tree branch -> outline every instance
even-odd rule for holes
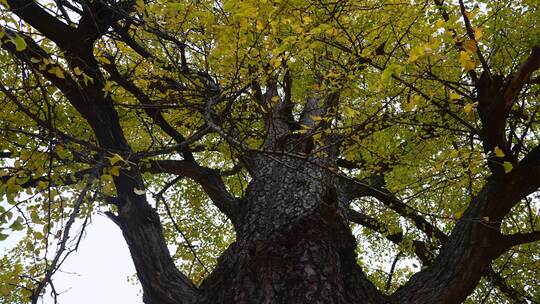
[[[75,30],[57,19],[48,13],[42,8],[39,6],[38,2],[31,0],[7,0],[11,11],[40,32],[48,38],[55,42],[59,46],[64,49],[69,49],[73,47],[73,45],[77,43],[78,38],[75,34]]]
[[[111,64],[108,64],[104,66],[111,76],[112,79],[118,83],[138,99],[140,103],[144,105],[154,105],[155,103],[139,88],[135,84],[124,77],[119,73],[115,65]],[[176,141],[179,145],[186,141],[186,138],[168,123],[158,108],[145,107],[144,110],[147,115],[167,134]],[[185,160],[195,162],[193,155],[188,146],[184,146],[179,149],[182,153]]]
[[[388,231],[384,224],[377,220],[373,218],[352,209],[348,209],[348,216],[349,220],[353,222],[363,226],[382,235],[388,240],[397,245],[399,245],[404,241],[404,236],[402,232],[392,234],[388,234]],[[424,265],[428,265],[434,260],[434,255],[429,248],[429,245],[424,242],[417,240],[412,240],[412,246],[415,253],[422,263]]]
[[[518,245],[540,241],[540,231],[533,231],[535,232],[525,233],[520,233],[508,235],[502,235],[501,238],[501,242],[506,248],[506,250],[510,249],[510,248]]]
[[[192,162],[181,160],[150,160],[151,167],[148,170],[153,173],[167,173],[190,178],[202,186],[202,187],[206,193],[218,208],[221,211],[230,219],[235,226],[239,224],[239,210],[238,201],[234,196],[229,193],[224,184],[218,171],[208,168],[200,166]]]
[[[540,46],[534,46],[529,56],[521,65],[515,73],[513,74],[511,79],[505,88],[504,93],[504,102],[505,100],[504,108],[508,112],[514,103],[517,96],[522,89],[525,84],[530,80],[532,73],[540,68]]]

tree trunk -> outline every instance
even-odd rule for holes
[[[260,157],[251,164],[254,178],[248,187],[242,223],[237,232],[237,239],[221,257],[215,270],[202,284],[201,291],[206,297],[200,303],[382,303],[383,299],[367,279],[357,264],[355,252],[356,242],[347,224],[345,208],[339,204],[331,174],[327,170],[306,161],[283,156],[275,157]]]

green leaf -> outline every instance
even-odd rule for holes
[[[391,64],[382,72],[381,77],[381,81],[384,83],[388,83],[391,79],[392,75],[396,75],[395,76],[399,75],[403,67],[397,64]]]
[[[16,49],[16,51],[20,51],[18,52],[25,50],[27,47],[26,40],[25,42],[24,38],[17,34],[12,38],[10,39],[13,44],[15,45]]]
[[[19,218],[11,224],[10,227],[13,231],[20,231],[24,229],[24,227],[21,222],[21,219]]]
[[[120,161],[124,161],[124,159],[119,154],[115,153],[113,153],[111,157],[108,157],[109,159],[110,164],[113,166],[118,162]]]
[[[507,173],[511,172],[513,170],[513,166],[511,162],[506,161],[504,162],[503,163],[504,172]]]
[[[496,156],[500,158],[506,157],[505,156],[505,154],[497,145],[494,149],[495,156]]]

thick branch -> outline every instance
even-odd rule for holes
[[[540,241],[540,231],[534,231],[536,232],[525,233],[521,233],[501,236],[501,243],[507,248],[506,250],[518,245]]]
[[[190,178],[202,186],[204,190],[218,208],[232,221],[234,225],[238,224],[239,219],[238,200],[228,192],[222,180],[218,171],[200,166],[192,162],[181,160],[153,160],[149,169],[150,172],[155,173],[167,173]]]
[[[354,180],[347,180],[348,190],[352,198],[367,196],[373,197],[403,217],[412,221],[416,227],[425,233],[429,238],[434,237],[442,241],[446,240],[447,236],[439,229],[430,223],[422,216],[418,214],[405,203],[400,200],[393,194],[388,191],[383,185],[384,181],[382,177],[378,176],[373,177],[371,182],[361,182]]]
[[[139,88],[132,82],[121,75],[113,64],[107,64],[106,68],[112,79],[118,83],[137,98],[142,105],[154,105],[155,103]],[[168,123],[158,108],[146,107],[143,109],[147,115],[167,134],[176,141],[179,145],[186,141],[186,138]],[[188,146],[183,146],[180,150],[182,153],[185,160],[194,162],[195,160]]]
[[[31,0],[7,0],[7,2],[10,6],[10,10],[22,19],[54,42],[62,48],[67,49],[71,47],[78,40],[75,34],[75,30],[57,19],[48,13],[42,8],[39,6],[38,2]]]
[[[513,75],[510,81],[505,89],[504,95],[504,99],[505,103],[504,107],[506,111],[509,111],[515,101],[516,97],[522,89],[525,84],[530,80],[532,73],[540,68],[540,46],[535,46],[537,47],[533,47],[532,51],[528,58],[523,62],[519,68]]]
[[[349,220],[381,234],[387,239],[396,245],[400,245],[404,240],[404,236],[402,232],[392,234],[388,234],[387,229],[384,224],[377,220],[373,218],[361,213],[351,209],[348,209],[348,216]],[[415,253],[422,263],[424,265],[428,265],[433,261],[434,256],[430,249],[429,250],[429,245],[424,242],[417,240],[413,240],[412,245]]]

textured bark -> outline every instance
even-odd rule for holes
[[[120,227],[127,243],[137,272],[138,277],[143,289],[145,303],[167,304],[180,303],[193,303],[197,296],[196,288],[189,279],[182,274],[175,266],[162,235],[162,230],[158,215],[146,202],[144,198],[132,196],[125,196],[120,209],[119,215],[113,218]]]
[[[345,208],[339,204],[331,175],[326,171],[306,161],[285,157],[268,157],[260,156],[253,164],[254,178],[249,187],[244,203],[246,207],[237,240],[221,257],[216,269],[201,287],[201,292],[207,296],[200,303],[381,303],[383,298],[365,277],[356,262],[355,241],[347,224]]]
[[[526,175],[516,170],[510,174],[490,178],[487,184],[472,202],[456,225],[431,267],[415,275],[399,290],[392,296],[393,302],[400,303],[462,303],[474,290],[481,278],[489,273],[489,268],[492,261],[511,247],[504,243],[504,237],[500,231],[500,223],[502,219],[516,203],[523,198],[526,189],[530,187],[529,183],[536,183],[534,178],[523,179]]]

